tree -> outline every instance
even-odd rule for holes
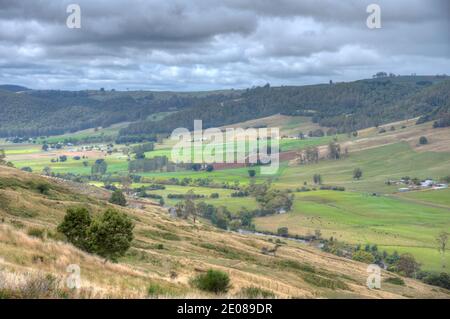
[[[197,212],[194,201],[189,197],[184,201],[184,214],[183,214],[186,219],[191,215],[193,218],[195,224],[196,221],[196,212]]]
[[[315,229],[314,234],[315,234],[315,238],[317,239],[321,239],[322,235],[322,234],[320,230],[321,229]]]
[[[120,257],[124,255],[126,251],[130,248],[133,237],[134,224],[128,216],[113,209],[108,209],[102,216],[94,220],[88,230],[88,235],[92,251],[108,260],[115,261]]]
[[[114,204],[122,206],[126,206],[127,202],[125,197],[123,193],[120,189],[116,189],[112,194],[109,202]]]
[[[129,188],[133,181],[131,177],[128,175],[121,177],[121,183],[123,191],[125,191],[127,193],[129,192]],[[122,206],[124,206],[123,204]]]
[[[97,159],[91,168],[91,175],[103,175],[106,173],[107,169],[107,164],[105,160],[103,159]]]
[[[353,177],[354,179],[358,179],[358,180],[362,177],[363,173],[361,169],[359,168],[355,168],[353,172]]]
[[[335,142],[330,142],[328,146],[328,155],[330,159],[340,159],[341,157],[341,149],[339,144]]]
[[[438,246],[438,250],[441,255],[442,259],[442,268],[445,268],[445,256],[446,248],[448,240],[449,235],[450,234],[445,231],[442,231],[437,235],[436,240]]]
[[[419,144],[421,145],[425,145],[428,144],[428,140],[425,136],[421,136],[419,140]]]
[[[4,149],[0,149],[0,163],[3,162],[6,157]]]
[[[51,175],[51,168],[47,166],[45,167],[44,167],[42,172],[43,174],[48,176]]]
[[[252,169],[248,170],[248,173],[249,177],[253,178],[253,176],[254,178],[256,174],[256,170]]]
[[[320,174],[314,174],[313,179],[314,184],[318,184],[318,185],[322,184],[322,178]]]
[[[400,255],[400,256],[396,264],[398,271],[409,277],[416,277],[417,272],[420,270],[420,265],[415,259],[413,255],[408,253],[407,253]]]
[[[75,246],[81,249],[86,251],[90,251],[90,247],[88,237],[88,230],[91,224],[91,217],[88,210],[85,208],[74,208],[76,207],[67,209],[66,214],[63,220],[57,228],[58,231],[64,234],[69,242]]]

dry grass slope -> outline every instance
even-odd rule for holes
[[[383,284],[381,290],[369,290],[365,285],[367,276],[366,265],[323,253],[314,248],[289,241],[279,249],[276,257],[260,254],[261,247],[274,245],[263,238],[221,231],[206,224],[185,220],[171,219],[165,210],[151,205],[145,205],[141,208],[116,208],[128,214],[136,223],[135,238],[132,248],[117,264],[105,262],[100,258],[83,252],[63,242],[55,230],[56,226],[63,218],[66,208],[75,205],[87,206],[95,214],[112,205],[103,200],[109,195],[102,190],[48,179],[9,168],[0,167],[0,268],[0,297],[36,297],[105,298],[148,298],[148,287],[155,284],[160,288],[157,297],[181,298],[216,297],[229,298],[242,295],[241,289],[247,287],[258,287],[273,292],[276,298],[402,298],[406,297],[441,298],[450,297],[447,291],[426,285],[410,279],[405,279],[405,286]],[[210,268],[219,269],[229,273],[233,288],[225,295],[217,296],[199,291],[189,285],[190,278]],[[82,289],[73,291],[63,287],[67,276],[66,267],[71,264],[80,264]],[[42,195],[36,186],[42,183],[49,184],[49,191]],[[384,273],[385,278],[396,276]]]

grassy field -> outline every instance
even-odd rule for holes
[[[424,179],[429,177],[436,178],[447,176],[450,172],[450,153],[438,152],[416,152],[406,143],[397,143],[352,153],[350,153],[349,157],[338,161],[328,160],[318,162],[320,163],[298,166],[291,166],[285,169],[284,173],[275,180],[275,185],[281,188],[292,187],[299,187],[304,181],[311,183],[314,174],[321,174],[324,184],[344,186],[349,190],[367,192],[375,192],[390,193],[398,191],[399,186],[389,186],[384,183],[390,179],[399,179],[405,176],[416,177],[420,179]],[[359,167],[363,172],[363,177],[359,180],[353,180],[353,170]]]
[[[275,231],[280,227],[288,227],[290,233],[302,235],[313,234],[315,229],[320,229],[324,237],[328,238],[332,236],[341,241],[357,244],[376,244],[380,246],[389,246],[389,251],[397,250],[408,251],[408,246],[426,269],[439,270],[440,266],[439,256],[434,239],[440,231],[450,229],[450,205],[446,208],[439,208],[415,203],[388,196],[372,196],[368,194],[352,192],[320,191],[296,193],[294,206],[291,213],[258,218],[254,219],[257,229]],[[445,198],[448,194],[436,192],[435,197]],[[450,256],[447,254],[447,262],[450,262]]]

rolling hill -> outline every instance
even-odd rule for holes
[[[416,116],[425,116],[424,120],[432,120],[449,111],[449,100],[450,82],[446,76],[396,76],[343,83],[320,84],[316,85],[271,87],[270,85],[243,90],[228,90],[205,92],[166,92],[132,91],[123,92],[102,90],[94,91],[71,91],[31,90],[11,85],[0,86],[0,137],[31,137],[62,134],[90,128],[103,127],[122,122],[136,122],[121,130],[121,136],[152,135],[156,133],[170,133],[174,128],[181,127],[192,128],[194,119],[202,119],[204,127],[221,126],[268,116],[280,113],[287,115],[300,115],[313,117],[315,123],[328,127],[336,127],[341,133]],[[161,112],[172,112],[161,119],[148,119],[150,115]]]
[[[131,199],[129,208],[114,207],[130,216],[136,224],[132,248],[116,263],[105,262],[99,257],[85,253],[64,242],[62,237],[55,231],[55,227],[62,219],[67,207],[80,206],[89,208],[94,215],[113,205],[105,201],[110,193],[97,188],[29,174],[12,168],[2,167],[0,171],[0,279],[0,295],[6,297],[45,297],[68,298],[117,297],[218,297],[197,290],[189,284],[191,277],[210,268],[223,270],[230,275],[232,287],[227,296],[242,296],[244,287],[257,287],[273,293],[275,297],[378,298],[449,298],[448,291],[427,285],[411,279],[403,278],[405,285],[398,285],[384,281],[380,290],[370,290],[365,286],[367,275],[367,265],[321,252],[305,245],[289,240],[282,244],[275,256],[261,254],[262,247],[274,245],[265,237],[239,234],[219,230],[203,222],[170,218],[164,209],[145,203],[134,203]],[[78,264],[81,269],[82,288],[75,291],[64,288],[64,281],[67,275],[66,269],[69,264]],[[37,187],[41,184],[48,184],[48,192],[42,194]],[[399,276],[383,271],[383,279]],[[35,287],[47,287],[42,290]]]

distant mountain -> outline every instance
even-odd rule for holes
[[[8,85],[0,85],[0,90],[12,92],[17,92],[28,91],[31,89],[22,86],[16,85],[12,85],[6,84]]]

